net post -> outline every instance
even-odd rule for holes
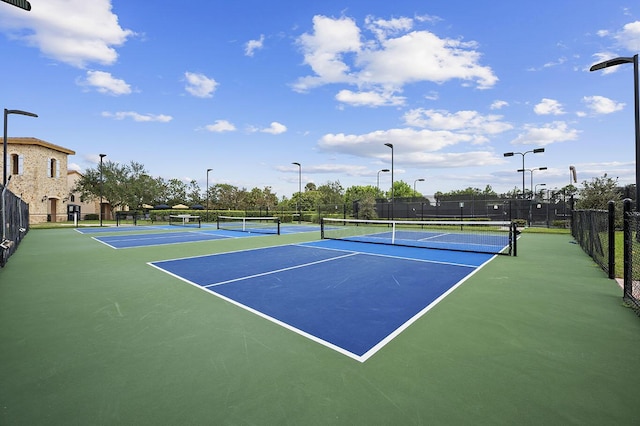
[[[517,235],[518,233],[517,228],[517,224],[515,221],[511,223],[511,228],[510,235],[512,250],[512,254],[515,258],[517,255]]]
[[[277,224],[277,235],[280,235],[280,230],[281,230],[280,226],[281,226],[280,218],[279,217],[275,217],[277,218],[275,219]]]
[[[320,231],[321,235],[321,239],[325,239],[324,232],[324,224],[325,226],[324,218],[320,218],[320,223],[321,229]]]
[[[216,217],[216,229],[220,229],[220,217],[218,214]]]
[[[396,230],[396,223],[394,220],[392,223],[392,235],[391,244],[395,244]]]

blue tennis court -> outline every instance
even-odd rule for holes
[[[127,234],[92,237],[92,238],[112,248],[117,249],[132,248],[163,245],[186,243],[234,238],[249,237],[253,234],[227,231],[220,231],[216,230],[206,231],[197,231],[184,231],[164,233]]]
[[[86,227],[76,228],[76,231],[82,234],[120,233],[148,231],[169,230],[182,230],[192,228],[197,228],[197,226],[188,226],[181,227],[164,224],[165,225],[154,225],[134,226],[136,225],[122,226]],[[214,229],[215,225],[208,224],[203,224],[202,228],[210,227]]]
[[[155,262],[150,265],[359,361],[363,363],[494,256],[487,254],[449,252],[407,247],[392,247],[362,243],[324,240],[305,244],[289,245]]]

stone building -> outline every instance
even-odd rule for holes
[[[68,155],[75,155],[75,151],[32,137],[9,137],[7,141],[7,186],[10,191],[19,196],[29,205],[30,223],[57,222],[68,220],[68,211],[67,204],[71,197],[68,179]],[[4,168],[4,155],[0,159],[0,163]]]

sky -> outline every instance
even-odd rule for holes
[[[229,184],[246,189],[270,187],[280,198],[289,197],[310,182],[320,185],[337,181],[344,187],[370,185],[390,189],[392,161],[394,181],[403,180],[423,195],[490,186],[500,194],[522,186],[524,160],[525,189],[556,189],[571,184],[570,165],[576,169],[578,185],[606,174],[624,185],[635,183],[633,65],[625,64],[590,73],[590,65],[609,59],[640,54],[640,4],[636,1],[540,0],[532,3],[509,0],[397,0],[390,2],[327,0],[321,2],[245,0],[219,1],[30,0],[31,12],[0,2],[0,107],[34,112],[39,118],[9,115],[8,136],[33,137],[76,151],[69,159],[69,168],[81,171],[97,167],[100,153],[117,164],[142,163],[151,176],[197,182],[204,191],[206,185]]]

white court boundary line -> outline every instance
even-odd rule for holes
[[[480,265],[470,265],[410,258],[399,256],[387,255],[313,246],[301,244],[287,244],[269,247],[265,247],[181,258],[170,260],[147,262],[147,264],[165,273],[254,314],[333,350],[357,361],[363,363],[369,359],[385,346],[439,303],[490,262],[499,255],[495,254]],[[356,255],[366,255],[393,258],[405,260],[471,268],[475,269],[455,284],[424,308],[410,318],[362,355],[355,354],[343,348],[264,313],[228,297],[218,293],[212,289],[220,285],[275,273],[339,259],[350,257]],[[346,255],[275,270],[216,283],[205,286],[195,283],[181,276],[166,270],[154,264],[163,262],[184,260],[194,258],[213,256],[279,247],[292,246],[348,252]]]

